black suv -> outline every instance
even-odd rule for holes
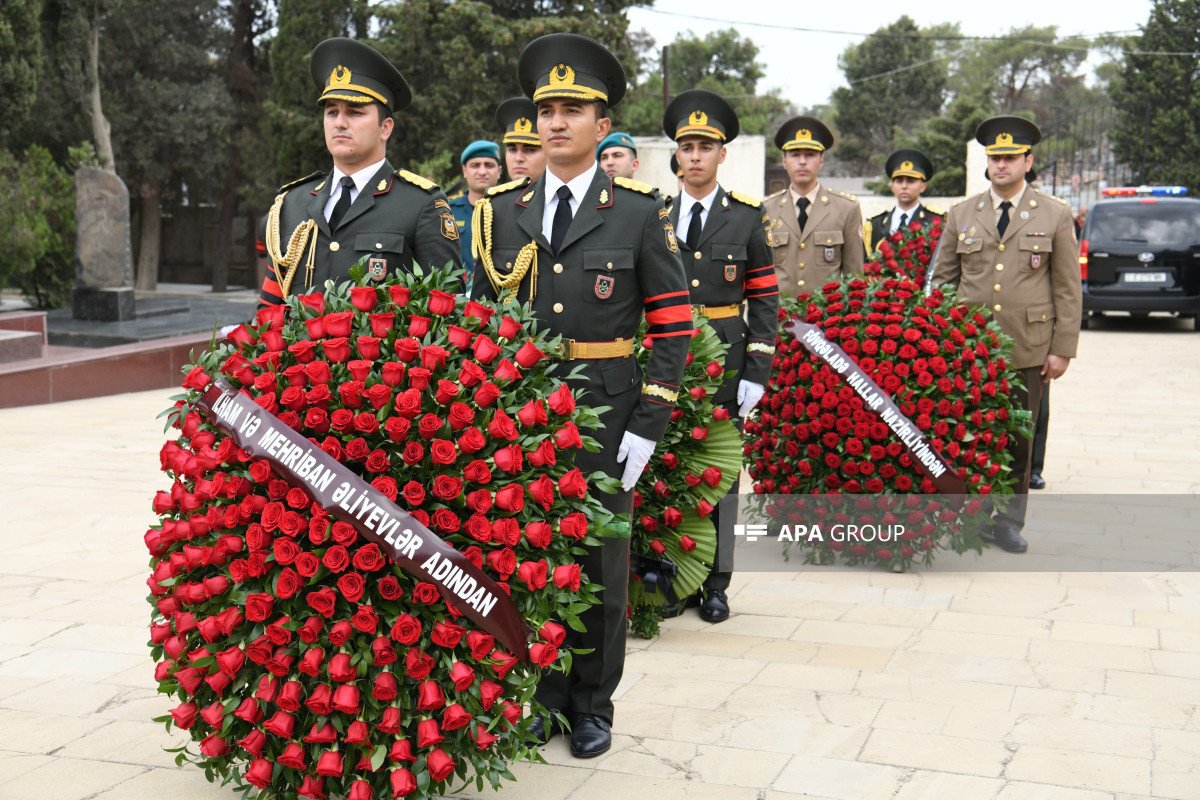
[[[1082,231],[1079,256],[1083,291],[1083,327],[1087,328],[1089,315],[1110,311],[1123,311],[1142,318],[1151,312],[1171,312],[1179,316],[1192,317],[1194,328],[1200,332],[1200,199],[1181,197],[1185,190],[1178,187],[1142,188],[1106,190],[1107,197],[1093,206]]]

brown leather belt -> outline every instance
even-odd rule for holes
[[[717,306],[699,305],[692,305],[693,316],[703,316],[709,319],[722,319],[729,318],[741,315],[741,303]]]
[[[628,340],[620,339],[612,341],[594,342],[582,342],[571,339],[565,339],[561,343],[558,350],[551,354],[564,360],[583,360],[616,358],[632,356],[634,349],[634,343],[632,339]]]

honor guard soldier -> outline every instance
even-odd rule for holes
[[[677,180],[677,191],[681,191],[684,185],[683,176],[683,171],[679,164],[676,154],[672,152],[669,163],[670,170]]]
[[[956,286],[958,300],[987,309],[1014,344],[1008,364],[1020,372],[1025,389],[1013,388],[1013,395],[1037,420],[1044,384],[1063,375],[1076,353],[1082,310],[1077,245],[1069,206],[1063,201],[1033,189],[1026,180],[1032,172],[1032,148],[1040,139],[1040,131],[1032,122],[1015,116],[1000,116],[985,121],[977,127],[976,138],[986,149],[990,189],[955,205],[947,215],[945,230],[927,277],[926,290],[948,284]],[[1028,548],[1020,532],[1024,526],[1030,475],[1030,439],[1015,435],[1011,440],[1012,470],[1017,479],[1016,496],[997,512],[991,528],[994,542],[1005,551],[1020,553]]]
[[[497,122],[504,131],[502,142],[505,148],[505,165],[510,179],[528,178],[535,180],[541,176],[545,169],[545,156],[537,130],[537,106],[526,97],[514,97],[502,102],[496,112]]]
[[[288,294],[323,291],[326,281],[348,280],[350,268],[364,258],[367,275],[378,282],[394,271],[409,271],[415,261],[428,267],[460,266],[459,233],[446,196],[433,182],[405,170],[395,170],[386,160],[386,145],[395,125],[392,114],[409,106],[412,92],[398,70],[376,50],[358,40],[335,38],[321,42],[313,51],[309,67],[314,80],[322,89],[317,102],[323,109],[325,143],[334,163],[331,173],[316,173],[280,188],[268,218],[266,245],[270,259],[260,297],[260,305],[279,305]]]
[[[690,90],[677,96],[663,114],[663,129],[677,144],[677,158],[683,174],[683,188],[671,205],[670,222],[681,235],[681,252],[695,316],[705,318],[728,348],[724,369],[731,372],[712,400],[727,409],[738,424],[760,400],[771,371],[775,347],[779,291],[761,203],[756,199],[725,190],[717,181],[718,166],[725,161],[726,145],[739,134],[739,120],[734,110],[722,97],[705,90]],[[720,501],[712,518],[718,534],[716,557],[705,585],[699,615],[708,622],[719,623],[729,618],[727,592],[733,569],[733,550],[739,482],[736,478],[727,496]]]
[[[610,409],[601,415],[603,426],[592,434],[601,446],[597,453],[578,451],[576,463],[586,473],[599,470],[622,479],[619,492],[597,496],[613,513],[632,513],[632,490],[667,426],[676,399],[693,328],[688,292],[675,237],[662,200],[652,187],[622,178],[610,178],[596,164],[595,148],[609,131],[608,108],[624,97],[625,75],[617,59],[599,43],[576,34],[556,33],[539,38],[526,47],[518,61],[519,85],[538,105],[538,129],[548,161],[547,172],[536,181],[525,179],[495,187],[475,210],[476,295],[528,303],[545,329],[564,338],[560,375],[579,369],[584,404]],[[594,757],[611,747],[612,699],[624,665],[629,551],[628,538],[607,538],[580,559],[587,576],[603,585],[602,603],[582,614],[586,633],[568,632],[568,647],[592,648],[592,652],[576,655],[569,673],[549,672],[542,677],[535,696],[547,708],[565,713],[572,722],[571,753],[579,758]],[[632,352],[643,314],[654,344],[644,376]],[[530,723],[530,737],[543,742],[559,730],[552,718],[538,717]]]
[[[890,181],[890,189],[897,203],[894,207],[867,220],[863,230],[863,238],[868,254],[873,253],[882,239],[918,220],[924,227],[931,223],[934,217],[941,218],[945,215],[926,206],[921,202],[921,196],[926,189],[927,182],[934,174],[932,163],[923,153],[914,149],[902,149],[891,153],[885,164],[885,169]]]
[[[493,142],[486,140],[477,140],[466,147],[459,157],[463,177],[467,187],[464,192],[450,199],[449,203],[459,232],[460,255],[464,270],[465,291],[469,296],[474,267],[474,263],[471,253],[471,237],[470,224],[474,206],[484,195],[485,191],[499,183],[501,165],[499,147]]]
[[[812,117],[798,116],[786,121],[775,136],[776,145],[783,151],[783,165],[789,176],[790,186],[766,198],[764,205],[769,218],[769,233],[780,290],[792,294],[817,290],[824,283],[862,272],[864,258],[861,209],[852,195],[827,189],[818,182],[824,154],[833,145],[834,137],[824,124]]]
[[[611,177],[622,177],[628,179],[632,179],[639,165],[636,148],[633,138],[626,132],[613,132],[600,142],[596,150],[596,156],[602,170]]]

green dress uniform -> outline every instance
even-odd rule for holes
[[[682,259],[695,315],[704,316],[728,348],[725,369],[734,373],[724,381],[712,401],[725,407],[741,427],[736,396],[739,383],[744,380],[765,386],[769,380],[775,348],[779,294],[772,253],[767,241],[766,218],[760,202],[737,192],[728,192],[719,186],[693,249],[684,238],[680,240]],[[699,136],[725,143],[733,140],[741,130],[736,113],[722,97],[704,90],[690,90],[676,96],[663,115],[664,131],[674,140]],[[733,570],[734,531],[740,475],[718,505],[714,521],[718,536],[717,554],[705,588],[725,592]],[[680,217],[690,216],[695,199],[682,191],[671,203],[669,221],[680,232]]]
[[[278,305],[287,295],[323,290],[326,280],[347,281],[350,267],[365,258],[367,275],[381,281],[389,272],[410,270],[414,262],[430,267],[460,264],[457,228],[446,197],[433,182],[404,170],[396,170],[385,160],[343,213],[337,225],[330,225],[325,210],[334,189],[345,191],[319,172],[280,188],[268,217],[266,241],[269,261],[260,296],[260,305]],[[337,38],[324,41],[313,50],[310,66],[314,81],[324,88],[318,100],[319,106],[332,99],[383,106],[390,113],[405,108],[411,100],[411,91],[395,67],[371,47],[357,40]]]
[[[817,291],[826,282],[862,273],[865,254],[861,236],[863,224],[861,210],[854,195],[829,190],[818,183],[808,198],[795,198],[790,187],[767,197],[764,204],[768,217],[768,230],[780,290],[794,294]],[[824,124],[812,117],[800,116],[786,121],[776,134],[775,142],[782,151],[811,150],[823,153],[833,146],[833,135]],[[803,212],[807,218],[802,229],[799,220],[802,200],[809,201]]]
[[[575,463],[586,473],[597,470],[618,478],[623,471],[615,458],[625,430],[654,442],[662,439],[676,400],[693,327],[687,286],[666,209],[656,190],[634,181],[611,179],[595,164],[589,185],[581,197],[557,253],[542,231],[549,170],[535,181],[524,179],[495,187],[477,205],[474,234],[478,255],[472,293],[491,299],[514,297],[532,308],[544,330],[562,336],[566,343],[560,375],[582,366],[583,404],[610,407],[602,416],[603,427],[590,433],[601,444],[598,453],[578,451]],[[613,713],[612,695],[622,675],[625,649],[629,539],[607,538],[579,561],[590,578],[604,585],[603,602],[584,613],[585,634],[569,630],[566,646],[594,648],[592,653],[575,656],[570,673],[546,672],[537,689],[537,699],[551,709],[596,717],[611,725]],[[550,34],[532,42],[521,55],[518,69],[521,86],[532,99],[571,97],[614,104],[624,94],[625,78],[618,61],[600,44],[575,34]],[[633,355],[633,343],[644,316],[654,345],[645,375]],[[629,514],[632,510],[632,492],[597,495],[610,511]]]
[[[904,177],[926,182],[934,175],[932,162],[922,153],[914,149],[901,149],[892,153],[885,163],[885,171],[890,181]],[[863,239],[868,257],[876,251],[881,240],[890,234],[896,206],[870,218],[864,224]],[[944,218],[944,214],[928,207],[918,201],[917,205],[908,215],[906,226],[919,221],[923,228],[931,224],[934,217]]]
[[[1025,389],[1012,392],[1036,420],[1044,384],[1040,372],[1048,355],[1075,358],[1078,343],[1082,308],[1077,244],[1069,206],[1063,200],[1041,193],[1026,184],[1007,209],[991,189],[954,205],[947,215],[944,233],[927,275],[926,290],[948,284],[956,286],[960,301],[984,308],[1013,340],[1013,350],[1007,362],[1023,376]],[[1027,153],[1041,136],[1034,124],[1018,117],[997,117],[981,123],[975,135],[989,153]],[[997,514],[997,527],[1004,525],[1018,533],[1024,525],[1030,469],[1030,439],[1014,436],[1010,448],[1013,473],[1018,477],[1017,498]]]

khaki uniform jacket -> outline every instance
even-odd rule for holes
[[[1069,358],[1076,357],[1082,307],[1077,243],[1069,207],[1062,201],[1027,186],[1019,206],[1010,209],[1010,221],[1003,237],[998,234],[990,190],[958,203],[949,211],[941,240],[926,281],[926,290],[948,284],[958,286],[958,300],[988,309],[1015,344],[1009,366],[1017,369],[1042,366],[1048,354]]]
[[[863,221],[859,204],[852,195],[831,191],[818,184],[817,200],[808,210],[808,218],[803,235],[799,229],[796,207],[787,188],[764,199],[764,207],[769,218],[768,231],[780,291],[783,296],[792,296],[800,292],[818,290],[821,285],[832,280],[841,280],[844,276],[862,274],[865,254],[861,237]]]
[[[708,321],[723,342],[729,345],[724,367],[735,374],[726,380],[713,399],[715,403],[722,404],[734,399],[740,379],[766,386],[770,377],[777,329],[778,288],[770,249],[767,245],[761,203],[719,187],[701,232],[697,250],[693,251],[680,239],[684,271],[688,278],[692,304],[709,306],[744,305],[745,314]],[[678,230],[682,203],[695,202],[685,197],[676,197],[671,204],[669,221]]]
[[[289,288],[290,295],[323,290],[326,280],[348,281],[350,268],[366,256],[366,274],[380,280],[389,272],[409,272],[415,261],[428,268],[441,268],[449,264],[461,267],[458,229],[445,194],[433,182],[404,170],[396,171],[386,160],[346,211],[336,230],[331,230],[323,212],[332,192],[325,174],[317,173],[281,188],[278,231],[277,252],[286,253],[292,232],[311,219],[317,226],[303,250]],[[260,296],[260,304],[273,305],[283,301],[282,276],[277,275],[275,263],[269,264]],[[306,266],[315,235],[316,240],[311,253],[314,267],[310,283]]]

